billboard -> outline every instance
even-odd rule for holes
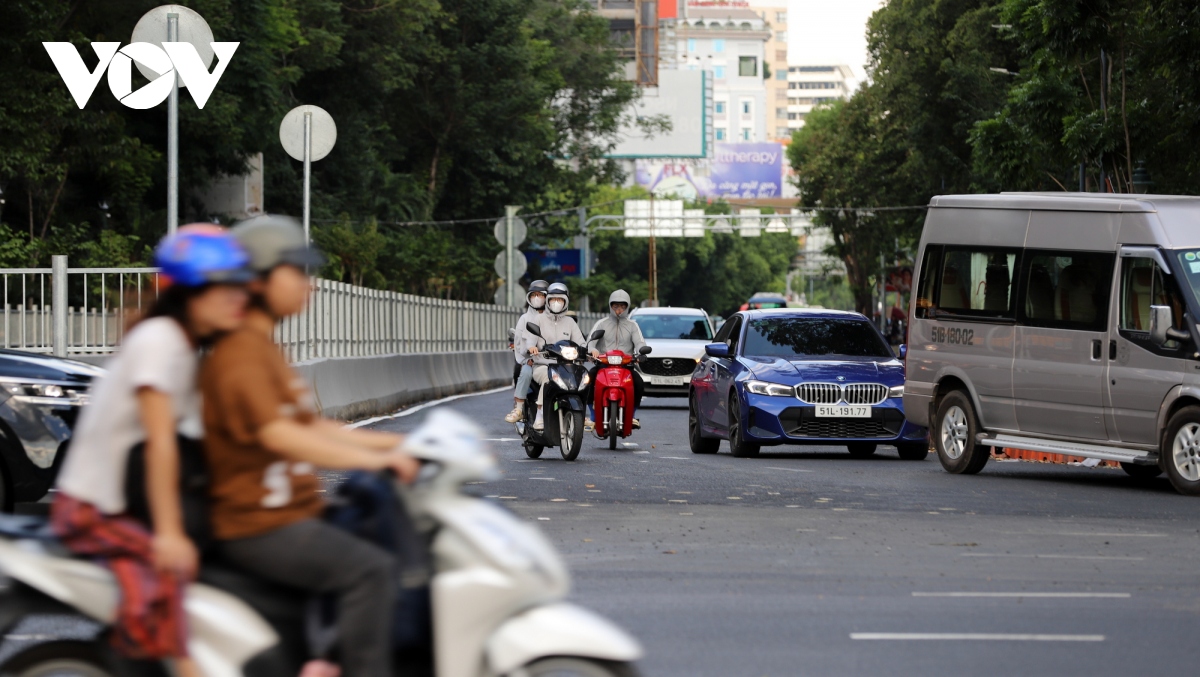
[[[636,182],[659,197],[674,197],[687,200],[729,198],[781,198],[784,147],[776,143],[717,143],[712,160],[668,159],[643,159],[636,162]]]
[[[523,252],[528,262],[528,272],[526,276],[532,279],[543,279],[549,282],[561,281],[568,277],[580,277],[581,271],[581,249],[536,249]]]
[[[640,96],[626,113],[622,126],[617,135],[617,143],[608,156],[615,158],[708,158],[712,149],[713,119],[712,77],[710,71],[659,70],[657,87],[641,89]],[[672,124],[669,132],[648,135],[635,123],[638,118],[655,118],[663,116]]]

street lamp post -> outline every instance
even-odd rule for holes
[[[1135,193],[1142,194],[1148,194],[1155,182],[1151,178],[1149,171],[1146,169],[1144,160],[1139,160],[1133,173],[1131,182]]]

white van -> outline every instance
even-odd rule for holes
[[[1007,447],[1117,461],[1131,476],[1148,478],[1166,472],[1178,492],[1200,496],[1200,198],[1118,194],[1050,193],[947,196],[932,199],[921,239],[908,342],[904,408],[909,421],[929,428],[942,467],[953,473],[978,473],[988,460],[990,447]]]

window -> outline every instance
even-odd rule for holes
[[[1023,319],[1030,325],[1089,331],[1103,331],[1107,320],[1114,254],[1064,251],[1028,251],[1023,269],[1025,297],[1021,305]]]
[[[780,50],[776,50],[775,55],[775,60],[778,61],[785,62],[787,58],[787,49],[782,49]]]
[[[787,11],[780,11],[776,13],[776,23],[786,24],[787,20]]]
[[[789,90],[793,90],[798,88],[800,83],[790,82],[788,84],[788,88]]]
[[[787,43],[787,35],[786,31],[777,31],[775,34],[774,39],[779,42]]]
[[[714,342],[725,342],[730,348],[731,354],[736,354],[736,348],[740,332],[742,320],[742,316],[734,316],[726,321],[721,327],[714,338]]]
[[[786,100],[787,96],[787,91],[783,89],[776,89],[776,101],[782,101]]]
[[[787,73],[785,69],[779,68],[774,73],[776,80],[783,81],[787,79]]]
[[[715,136],[716,140],[721,141],[726,140],[727,136],[726,135],[726,130],[718,127],[715,131]]]
[[[752,130],[749,128],[741,128],[741,139],[747,141],[752,140]]]
[[[717,53],[724,52],[725,46],[725,39],[714,39],[712,44],[712,48],[713,52]]]
[[[933,307],[942,312],[987,317],[1013,317],[1013,278],[1015,271],[1017,254],[1016,250],[946,247],[943,257],[940,276],[936,283],[938,294]]]
[[[795,120],[799,118],[797,118],[797,113],[788,113],[787,119],[791,120]]]
[[[744,355],[750,357],[773,357],[788,360],[807,357],[819,358],[832,355],[889,359],[893,357],[890,349],[874,327],[866,321],[856,320],[775,317],[751,320],[745,339]]]
[[[757,57],[751,56],[739,56],[739,75],[745,77],[754,77],[758,75],[757,64]]]
[[[714,71],[714,79],[721,80],[725,79],[725,66],[714,66],[713,73]]]
[[[748,100],[743,100],[741,103],[741,112],[743,116],[749,116],[752,112],[752,102]]]
[[[782,107],[776,107],[776,119],[785,119],[787,113],[786,108]]]
[[[934,308],[935,290],[935,283],[940,265],[942,250],[941,245],[929,245],[926,249],[921,267],[920,279],[916,296],[915,311],[917,318],[927,318],[930,309]]]
[[[787,127],[776,127],[776,137],[786,137],[790,136],[791,130]]]
[[[644,338],[655,339],[696,340],[707,341],[713,337],[706,317],[702,315],[652,314],[639,313],[629,318],[636,322],[641,330]]]
[[[695,53],[697,48],[697,40],[693,38],[687,40],[687,53]]]
[[[1157,352],[1162,349],[1172,351],[1178,349],[1180,343],[1171,339],[1160,349],[1149,342],[1150,306],[1155,305],[1171,307],[1173,320],[1172,327],[1183,331],[1187,330],[1184,318],[1184,302],[1173,279],[1165,275],[1154,259],[1138,257],[1122,258],[1120,318],[1119,327],[1121,335],[1149,350]]]
[[[715,101],[715,114],[722,115],[726,113],[726,102],[722,101]]]

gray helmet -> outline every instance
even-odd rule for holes
[[[561,295],[569,298],[569,289],[563,282],[556,282],[549,285],[548,290],[548,295]]]
[[[534,308],[540,311],[545,305],[545,299],[543,299],[540,305],[534,305],[532,298],[533,293],[540,293],[546,296],[549,284],[544,280],[534,280],[529,287],[526,296],[526,301],[529,306]]]
[[[231,233],[238,241],[250,256],[250,268],[259,273],[266,273],[281,265],[291,265],[303,268],[319,266],[325,264],[325,257],[316,249],[307,243],[301,225],[292,217],[277,215],[262,215],[241,221],[231,229]]]
[[[548,287],[547,308],[552,314],[558,315],[566,311],[569,300],[569,291],[566,285],[560,282],[555,282]],[[555,310],[553,300],[563,300],[561,309]]]

